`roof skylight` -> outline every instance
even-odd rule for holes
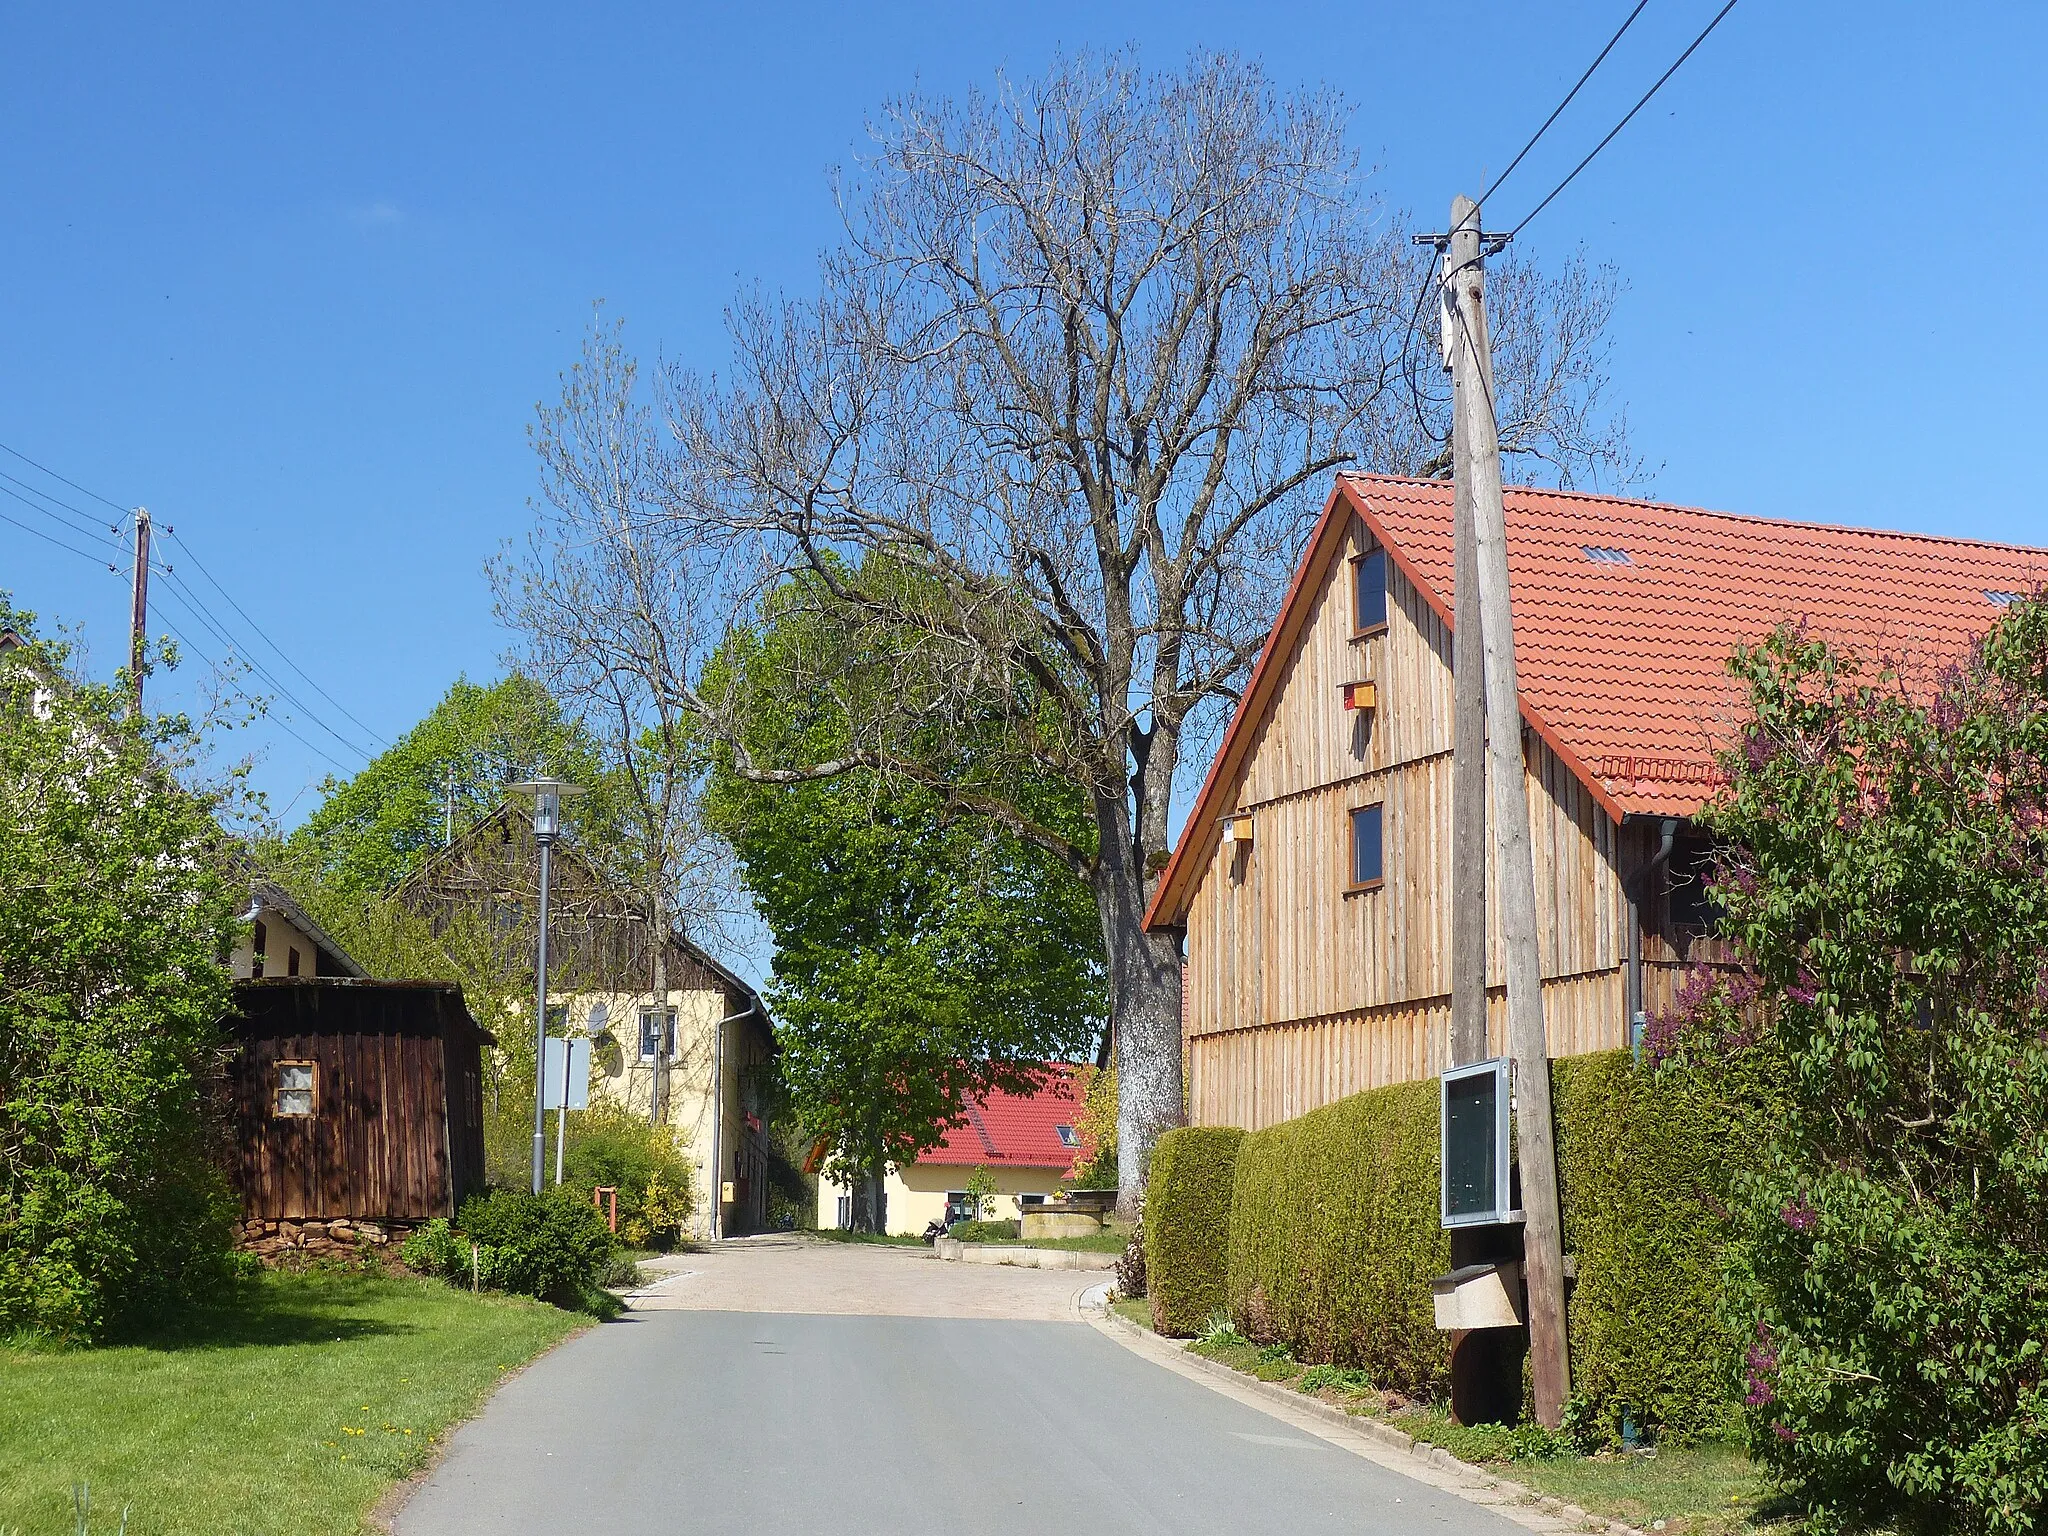
[[[1611,547],[1589,546],[1582,546],[1583,553],[1588,560],[1594,563],[1621,565],[1633,565],[1632,558],[1626,550]]]
[[[1984,597],[1993,604],[2000,607],[2009,607],[2024,600],[2024,594],[2015,592],[1984,590]]]

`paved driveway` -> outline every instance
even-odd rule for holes
[[[742,1239],[659,1262],[665,1275],[631,1300],[635,1311],[680,1309],[843,1315],[921,1316],[1056,1321],[1075,1321],[1077,1297],[1110,1278],[1104,1273],[942,1262],[925,1246],[861,1245],[785,1236]]]
[[[507,1384],[481,1417],[456,1434],[447,1458],[398,1519],[400,1536],[479,1536],[483,1533],[837,1533],[1252,1532],[1508,1536],[1519,1529],[1498,1514],[1406,1477],[1130,1352],[1071,1311],[1077,1274],[953,1265],[888,1250],[758,1245],[688,1256],[687,1275],[659,1288],[662,1303],[585,1334]],[[1029,1317],[990,1317],[1004,1297]]]

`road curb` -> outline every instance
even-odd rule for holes
[[[1421,1443],[1390,1425],[1346,1412],[1316,1398],[1240,1372],[1188,1350],[1185,1341],[1165,1339],[1100,1306],[1089,1319],[1101,1331],[1132,1351],[1149,1357],[1154,1350],[1169,1351],[1195,1375],[1208,1377],[1268,1402],[1314,1418],[1443,1475],[1442,1479],[1420,1479],[1471,1502],[1482,1504],[1523,1525],[1539,1530],[1555,1530],[1554,1526],[1529,1517],[1537,1513],[1570,1529],[1608,1536],[1648,1536],[1638,1528],[1598,1515],[1499,1475],[1487,1467],[1462,1461],[1443,1447]],[[1483,1499],[1474,1496],[1483,1492],[1494,1496]]]

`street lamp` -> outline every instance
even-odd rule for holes
[[[539,891],[536,1024],[536,1085],[532,1163],[532,1193],[540,1195],[543,1185],[546,1087],[545,1082],[549,901],[552,845],[561,831],[561,798],[584,792],[580,787],[556,778],[543,778],[508,785],[509,790],[534,797],[534,836],[539,849]]]

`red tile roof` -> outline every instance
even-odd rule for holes
[[[1781,621],[1805,622],[1813,633],[1859,650],[1937,663],[1961,654],[2001,611],[1992,594],[2028,594],[2048,582],[2048,550],[1951,538],[1782,521],[1577,493],[1510,487],[1504,494],[1516,653],[1524,716],[1612,814],[1688,815],[1700,809],[1718,780],[1713,752],[1727,742],[1741,699],[1724,666],[1736,643],[1758,641]],[[1341,475],[1146,918],[1147,922],[1176,922],[1254,732],[1247,723],[1262,719],[1310,604],[1355,512],[1448,625],[1453,610],[1452,489],[1448,482]]]
[[[916,1159],[920,1165],[978,1166],[984,1164],[1067,1170],[1082,1149],[1068,1145],[1059,1137],[1059,1126],[1075,1127],[1081,1103],[1075,1078],[1076,1068],[1066,1063],[1050,1063],[1043,1086],[1031,1096],[996,1091],[967,1103],[968,1124],[949,1131],[943,1144]]]

